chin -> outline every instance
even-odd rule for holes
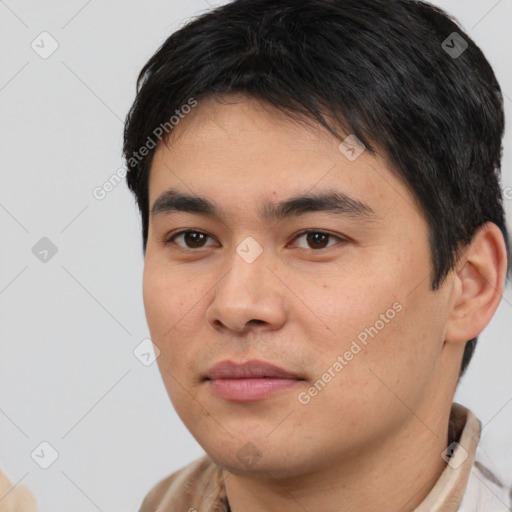
[[[239,460],[236,453],[230,456],[224,455],[220,457],[215,457],[208,454],[215,463],[224,470],[236,475],[245,477],[270,479],[293,477],[300,473],[297,469],[292,467],[289,463],[285,463],[275,460],[262,457],[261,459],[248,462]]]
[[[206,443],[201,445],[209,457],[222,469],[234,474],[242,476],[269,478],[284,478],[295,477],[305,472],[310,464],[309,460],[300,461],[297,457],[297,447],[289,446],[289,453],[280,452],[278,447],[267,444],[261,446],[249,440],[239,441],[232,439],[223,446],[219,444],[211,445],[211,439]]]

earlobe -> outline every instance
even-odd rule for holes
[[[501,300],[504,289],[507,266],[507,251],[503,235],[497,225],[489,222],[480,227],[475,234],[470,244],[463,249],[455,270],[454,282],[452,292],[451,310],[446,329],[445,338],[448,343],[464,343],[479,335],[492,318]]]

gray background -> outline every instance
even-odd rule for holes
[[[123,182],[98,201],[92,193],[122,167],[121,150],[123,119],[134,98],[136,74],[165,38],[192,16],[211,7],[205,0],[134,1],[64,0],[48,2],[0,0],[0,136],[1,152],[0,227],[2,235],[0,274],[1,355],[0,360],[0,465],[14,482],[21,482],[33,490],[42,511],[135,511],[149,488],[158,480],[203,453],[181,423],[168,399],[155,363],[145,367],[132,352],[149,334],[145,321],[141,289],[143,262],[139,216],[133,199]],[[512,346],[510,342],[512,295],[509,287],[499,310],[479,341],[476,356],[456,395],[456,400],[471,408],[484,423],[481,447],[503,481],[512,482]],[[510,67],[512,0],[435,1],[457,17],[487,55],[504,90],[507,119],[512,119],[512,71]],[[507,215],[511,219],[512,185],[510,128],[505,138],[503,186],[507,194]],[[45,30],[58,42],[58,49],[45,60],[31,48],[32,40],[44,52],[52,48],[50,39],[40,40]],[[31,251],[34,246],[44,251],[47,237],[58,249],[43,262]],[[51,451],[39,443],[48,442],[60,455],[46,471],[31,458],[31,452],[39,463],[50,462]]]

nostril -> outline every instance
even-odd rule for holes
[[[257,319],[253,319],[248,322],[249,324],[251,323],[260,325],[258,324],[264,324],[265,322],[265,321]]]

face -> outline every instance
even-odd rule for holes
[[[271,471],[273,475],[299,475],[360,456],[411,427],[411,410],[421,417],[428,416],[436,386],[443,379],[440,364],[447,313],[448,292],[429,290],[431,270],[427,225],[407,187],[395,178],[382,157],[349,149],[318,125],[299,123],[254,100],[235,95],[227,101],[204,100],[175,127],[169,144],[157,147],[151,169],[149,187],[150,217],[143,283],[144,306],[152,340],[161,352],[157,361],[171,401],[187,428],[210,456],[233,473]]]

